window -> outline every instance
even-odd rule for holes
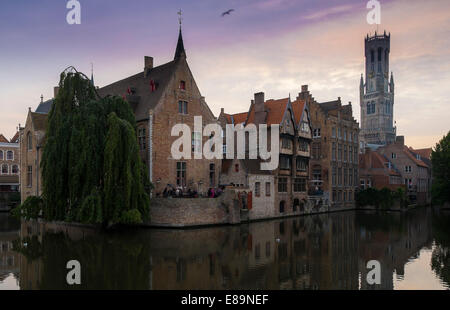
[[[28,166],[27,169],[27,186],[30,187],[32,186],[32,166]]]
[[[411,166],[405,166],[405,172],[410,173],[412,172],[412,170]]]
[[[235,164],[235,172],[239,172],[239,164]]]
[[[361,189],[363,189],[364,191],[365,187],[365,180],[363,179],[360,180],[360,185]]]
[[[347,162],[348,157],[347,156],[347,145],[344,145],[344,156],[343,161],[346,162]]]
[[[280,169],[288,170],[291,169],[291,158],[286,156],[280,156]]]
[[[28,150],[32,150],[32,136],[30,132],[28,132],[27,135],[27,148]]]
[[[347,193],[345,190],[343,193],[343,200],[344,202],[347,201]]]
[[[7,164],[3,164],[1,167],[1,173],[4,174],[8,174],[9,172],[9,168]]]
[[[259,259],[260,257],[260,244],[257,244],[255,247],[255,259]]]
[[[267,197],[271,196],[271,188],[270,184],[272,183],[269,182],[264,183],[266,184],[265,193]]]
[[[338,169],[338,185],[341,186],[342,186],[342,169],[340,166]]]
[[[209,179],[210,177],[210,185],[211,187],[215,187],[215,164],[211,163],[210,166]]]
[[[256,182],[255,185],[255,195],[256,197],[260,197],[260,182]]]
[[[352,163],[353,159],[353,147],[351,146],[349,146],[349,162]]]
[[[138,138],[140,150],[145,150],[146,148],[146,129],[144,128],[139,128],[138,131]]]
[[[294,181],[294,192],[306,192],[306,179],[304,178],[295,178]]]
[[[226,144],[224,144],[222,145],[223,149],[223,154],[225,155],[227,152]]]
[[[347,168],[344,168],[344,186],[347,186],[348,170]]]
[[[176,163],[177,173],[177,178],[176,183],[177,181],[177,186],[186,186],[186,162],[178,162]]]
[[[299,138],[299,142],[298,147],[299,151],[304,152],[308,152],[308,142],[306,140],[300,139]]]
[[[283,138],[282,141],[282,148],[287,149],[291,149],[292,147],[292,141],[289,139]]]
[[[302,122],[301,125],[301,131],[307,133],[309,133],[310,129],[309,131],[309,127],[308,123]]]
[[[321,129],[319,128],[317,128],[313,130],[313,138],[320,138],[321,136]]]
[[[270,241],[266,242],[266,257],[270,257],[270,247],[271,249],[270,245],[270,242],[268,242]]]
[[[202,137],[201,132],[193,132],[192,135],[192,152],[200,154],[202,152],[201,147],[201,141]]]
[[[348,184],[349,186],[353,186],[353,176],[352,171],[353,170],[349,169],[348,178],[349,178],[348,182],[349,180]]]
[[[348,141],[351,142],[352,140],[352,135],[354,135],[350,132],[349,131],[348,137]]]
[[[184,101],[179,101],[178,105],[179,109],[178,110],[180,114],[188,114],[188,102]]]
[[[186,90],[186,82],[184,81],[180,81],[179,88],[182,90]]]
[[[358,169],[356,168],[355,167],[353,177],[355,184],[355,186],[358,178]]]
[[[391,157],[392,159],[396,159],[397,158],[396,153],[391,153]]]
[[[375,60],[374,50],[372,50],[370,51],[371,59],[372,64]]]
[[[4,160],[4,154],[2,150],[0,150],[0,160]]]
[[[335,138],[336,136],[336,129],[334,126],[332,129],[332,137]]]
[[[341,161],[342,159],[342,144],[338,144],[338,161]]]
[[[347,139],[347,132],[348,131],[344,130],[344,141],[348,140]]]
[[[371,180],[369,179],[367,179],[367,187],[370,188],[371,186]]]
[[[341,128],[338,128],[338,138],[341,139],[342,138],[341,133]]]
[[[296,170],[299,171],[305,171],[307,170],[307,166],[308,164],[306,159],[298,158],[297,157],[296,164]]]
[[[7,160],[14,160],[14,155],[13,151],[7,151]]]
[[[18,165],[13,165],[12,168],[12,174],[18,174],[19,170]]]
[[[278,183],[278,192],[281,192],[286,193],[287,191],[287,178],[279,178]]]

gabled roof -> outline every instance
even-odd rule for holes
[[[266,122],[265,123],[269,126],[273,124],[279,124],[282,122],[286,109],[287,105],[289,101],[289,98],[285,98],[281,99],[275,100],[272,99],[268,100],[264,103],[267,114]],[[255,115],[254,108],[255,104],[253,104],[250,109],[248,118],[247,123],[248,124],[254,123]]]
[[[3,134],[0,134],[0,142],[3,143],[9,143],[9,141],[5,138]]]
[[[181,59],[181,58],[150,69],[145,77],[143,71],[129,77],[113,83],[99,89],[98,92],[100,96],[114,95],[119,96],[126,96],[128,88],[132,87],[136,90],[133,98],[129,97],[125,99],[133,99],[136,105],[132,105],[137,122],[148,118],[148,113],[149,109],[154,109],[160,100],[165,88],[169,83]],[[151,85],[152,81],[156,86],[155,90],[151,92]]]
[[[359,154],[359,168],[368,169],[387,169],[389,175],[400,176],[401,176],[401,174],[393,168],[392,163],[389,169],[389,160],[385,157],[377,152],[373,151],[369,151],[363,154]],[[370,156],[371,157],[369,162],[371,162],[371,166],[367,166],[365,158]],[[384,174],[381,170],[376,174]],[[371,172],[374,173],[374,171]]]
[[[12,142],[10,143],[18,143],[19,141],[19,132],[17,131],[16,133],[10,141]]]
[[[415,153],[419,155],[423,158],[431,159],[432,148],[416,149],[414,149],[410,147],[410,150]]]
[[[427,166],[422,160],[417,159],[417,158],[407,146],[403,146],[404,153],[413,161],[416,165],[428,168],[428,164]]]
[[[248,115],[248,112],[243,112],[239,113],[233,114],[228,114],[224,113],[224,115],[226,119],[228,124],[238,124],[245,123],[247,119]]]
[[[301,99],[294,100],[296,101],[291,102],[294,114],[295,120],[296,125],[300,124],[300,123],[304,109],[305,109],[306,101]]]

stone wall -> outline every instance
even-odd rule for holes
[[[151,200],[150,213],[151,221],[146,224],[150,226],[171,227],[180,227],[197,226],[221,224],[235,224],[240,223],[240,211],[239,206],[235,197],[235,191],[225,191],[219,198],[155,198]]]

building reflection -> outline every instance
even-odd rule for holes
[[[87,228],[58,226],[23,222],[20,231],[22,242],[28,242],[28,250],[18,249],[21,254],[20,265],[20,288],[25,289],[37,289],[48,288],[71,289],[65,282],[67,260],[78,259],[82,267],[82,285],[77,288],[112,289],[152,289],[157,290],[174,289],[178,290],[195,289],[322,289],[393,289],[393,276],[401,277],[406,263],[417,255],[422,248],[432,246],[430,211],[420,210],[416,212],[400,213],[374,213],[344,212],[291,218],[275,221],[257,222],[246,225],[216,227],[200,229],[178,230],[161,229],[122,231],[105,234]],[[371,260],[378,260],[381,265],[381,284],[369,285],[366,280],[368,270],[365,265]],[[30,246],[35,248],[32,252]]]
[[[3,213],[0,213],[0,282],[11,276],[18,280],[20,268],[20,257],[18,253],[13,250],[13,242],[19,237],[19,233],[20,223],[9,218],[7,214]]]

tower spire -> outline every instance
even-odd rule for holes
[[[93,69],[93,63],[91,63],[91,82],[92,86],[96,86],[94,84]]]
[[[174,58],[175,60],[183,56],[186,57],[186,52],[185,52],[183,40],[182,35],[182,27],[181,29],[182,21],[182,10],[180,9],[178,13],[179,17],[179,35],[176,49]]]

